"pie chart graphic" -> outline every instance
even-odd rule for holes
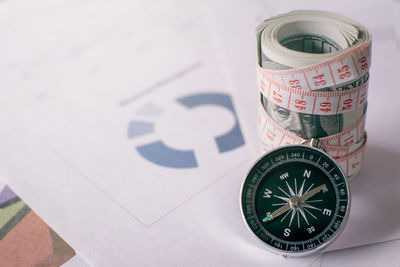
[[[228,94],[222,93],[199,93],[185,96],[175,99],[176,103],[183,106],[188,111],[199,107],[212,106],[212,105],[222,107],[230,111],[234,119],[234,126],[221,135],[214,137],[215,143],[210,145],[217,145],[218,153],[225,153],[231,151],[244,145],[244,139],[240,127],[236,113],[233,106],[231,98]],[[161,139],[149,143],[136,146],[136,150],[142,157],[151,162],[158,165],[171,168],[194,168],[198,167],[198,163],[196,159],[196,155],[194,150],[183,150],[174,148],[169,146]],[[155,122],[151,121],[135,120],[131,120],[128,125],[127,133],[128,139],[131,139],[155,133]],[[154,104],[147,104],[138,111],[137,114],[148,117],[156,118],[165,112],[163,108]]]

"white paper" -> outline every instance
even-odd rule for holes
[[[6,41],[1,43],[0,56],[2,60],[2,85],[0,103],[1,142],[0,159],[0,174],[8,178],[14,189],[62,236],[85,258],[97,266],[263,266],[267,263],[274,266],[296,265],[305,266],[318,262],[318,256],[296,259],[283,259],[268,252],[248,231],[240,215],[239,192],[243,178],[251,162],[247,148],[243,145],[221,152],[216,137],[226,135],[235,125],[239,115],[242,135],[251,123],[243,120],[239,101],[232,109],[221,103],[232,97],[226,82],[230,71],[225,67],[222,73],[211,49],[211,40],[203,28],[205,23],[200,12],[201,7],[179,2],[60,2],[43,1],[35,3],[16,0],[2,3],[8,7],[1,10],[1,30]],[[398,130],[381,117],[381,108],[388,111],[388,120],[395,120],[395,99],[389,99],[388,106],[379,106],[379,91],[373,90],[372,79],[367,128],[373,120],[376,125],[369,130],[370,146],[362,176],[354,183],[352,216],[357,232],[353,231],[349,220],[350,240],[346,231],[334,246],[345,247],[378,240],[394,239],[399,232],[397,213],[382,214],[386,210],[395,208],[399,185],[396,178],[400,172],[398,146],[385,141],[398,135]],[[180,151],[194,151],[197,167],[178,169],[154,164],[138,152],[138,147],[160,141]],[[219,104],[204,104],[189,108],[178,101],[189,96],[207,103],[205,94],[223,95]],[[246,57],[250,43],[243,43],[239,58],[247,58],[244,68],[256,61]],[[129,131],[131,123],[137,121],[148,123],[141,132]],[[385,226],[378,217],[364,217],[370,212],[370,205],[379,216],[388,215]],[[255,82],[247,71],[248,91],[255,92]],[[376,176],[383,181],[377,189]],[[380,60],[396,63],[392,57]],[[374,231],[366,239],[365,230]],[[381,64],[378,59],[373,59],[374,66]],[[384,132],[374,131],[374,127],[381,127]],[[25,19],[20,21],[15,14]],[[18,33],[26,33],[24,38]],[[363,224],[370,221],[376,224]],[[387,86],[392,84],[388,78]],[[391,92],[396,93],[392,85]]]
[[[255,87],[248,86],[255,83],[256,52],[254,32],[248,33],[254,29],[263,19],[296,9],[323,9],[341,13],[353,17],[368,27],[373,35],[372,62],[369,90],[366,129],[368,136],[368,143],[363,168],[357,180],[351,184],[352,202],[350,217],[343,233],[335,243],[327,249],[328,251],[400,238],[400,215],[395,211],[400,191],[400,184],[399,180],[400,168],[396,163],[400,161],[400,146],[398,140],[400,129],[397,108],[397,103],[400,96],[399,87],[395,81],[398,74],[397,62],[400,58],[400,51],[396,48],[394,32],[394,14],[392,10],[392,2],[384,3],[373,1],[348,3],[340,0],[337,5],[328,6],[320,1],[304,1],[300,2],[288,1],[260,1],[249,4],[242,2],[235,1],[228,5],[210,6],[204,13],[210,33],[213,37],[213,43],[222,68],[230,75],[226,75],[233,92],[246,139],[253,140],[258,140],[256,123],[254,122],[257,112],[256,105],[248,104],[258,102],[258,93]],[[252,141],[249,146],[255,156],[260,155],[260,144]],[[342,10],[339,4],[354,7]]]

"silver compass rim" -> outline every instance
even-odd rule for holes
[[[280,146],[269,151],[263,154],[256,159],[247,172],[242,182],[240,192],[239,198],[240,210],[242,218],[246,227],[258,241],[264,245],[269,251],[284,257],[291,257],[295,258],[299,257],[303,257],[315,254],[324,250],[336,240],[342,233],[344,228],[347,223],[350,212],[351,202],[351,194],[350,189],[349,182],[341,167],[339,165],[334,158],[322,150],[306,144],[298,144],[286,145]],[[315,150],[325,155],[333,161],[340,171],[344,178],[348,194],[348,202],[346,210],[346,213],[340,226],[333,234],[331,238],[323,244],[315,248],[306,251],[296,252],[285,251],[275,248],[261,240],[253,231],[248,224],[245,216],[243,211],[242,198],[244,186],[247,178],[251,171],[260,160],[269,154],[281,149],[287,148],[288,147],[307,147]]]

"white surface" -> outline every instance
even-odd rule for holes
[[[249,84],[254,83],[256,60],[255,40],[254,33],[251,39],[247,29],[254,29],[262,16],[269,17],[285,12],[289,6],[293,9],[326,9],[333,11],[340,12],[359,20],[371,30],[373,37],[373,52],[368,101],[367,120],[368,145],[364,165],[358,179],[351,185],[352,193],[352,202],[350,218],[343,233],[339,238],[328,250],[339,249],[371,243],[400,238],[400,215],[395,210],[399,200],[400,184],[399,180],[400,168],[396,163],[400,161],[400,146],[397,139],[400,134],[400,127],[398,126],[397,103],[400,95],[398,91],[399,86],[393,81],[398,74],[397,62],[400,58],[400,50],[396,49],[394,34],[394,16],[391,3],[364,2],[362,7],[357,3],[338,2],[338,5],[327,7],[320,1],[304,1],[296,4],[290,1],[281,1],[279,6],[273,5],[268,1],[263,1],[250,6],[240,2],[235,2],[228,6],[224,5],[215,6],[205,11],[206,21],[213,21],[208,25],[214,41],[220,63],[225,72],[233,87],[236,102],[247,140],[259,140],[255,120],[257,112],[254,104],[259,99],[257,90],[249,91]],[[261,146],[253,141],[249,147],[256,156]],[[342,12],[339,7],[340,4],[354,7]],[[243,69],[253,69],[253,73],[243,72],[243,76],[238,74]],[[378,10],[386,16],[371,16]],[[244,17],[243,21],[235,21],[236,17]],[[255,59],[250,63],[249,58]]]
[[[310,267],[321,267],[350,266],[354,267],[377,266],[400,266],[400,256],[398,252],[400,244],[400,240],[395,240],[382,243],[379,243],[371,245],[352,248],[344,250],[341,250],[325,253],[314,262]]]
[[[70,260],[61,266],[64,267],[87,267],[92,266],[88,264],[81,256],[77,255]]]
[[[306,266],[310,264],[336,262],[335,254],[328,253],[323,258],[313,257],[285,260],[269,253],[248,233],[240,215],[238,198],[242,178],[250,163],[246,149],[242,147],[224,154],[217,153],[213,138],[233,125],[231,113],[216,107],[198,109],[188,117],[172,103],[177,97],[200,92],[229,92],[223,78],[229,78],[230,70],[225,67],[222,76],[214,57],[199,6],[183,2],[110,2],[46,1],[33,2],[13,0],[0,3],[0,31],[5,41],[0,43],[1,75],[0,122],[3,126],[0,132],[0,173],[8,178],[11,185],[46,221],[82,255],[97,266],[235,266],[295,265]],[[396,98],[387,96],[398,95],[392,81],[397,73],[396,68],[379,75],[381,66],[397,66],[391,34],[385,42],[375,42],[367,125],[370,141],[362,177],[352,185],[354,203],[352,212],[353,228],[349,227],[332,249],[397,238],[400,230],[399,218],[396,212],[399,192],[400,156],[399,146],[388,141],[398,136],[399,130],[392,121],[396,122]],[[183,149],[194,148],[199,156],[199,169],[180,171],[162,168],[145,161],[136,153],[135,146],[161,137],[171,146]],[[137,112],[151,101],[168,111],[162,119],[156,121],[156,135],[143,136],[147,140],[127,139],[127,127],[130,120],[141,118]],[[238,23],[242,28],[237,31],[241,50],[234,50],[243,69],[251,68],[237,85],[255,93],[255,83],[250,76],[254,69],[253,45],[242,35],[247,23]],[[171,121],[167,116],[179,116],[180,121]],[[200,124],[190,124],[193,117],[200,119]],[[279,3],[286,12],[288,3],[284,1]],[[384,93],[373,88],[386,86]],[[129,100],[139,93],[143,95],[136,100]],[[387,97],[388,104],[382,105],[383,97]],[[377,50],[386,53],[377,58]],[[248,37],[253,39],[253,26]],[[233,74],[241,74],[238,66]],[[235,19],[225,12],[226,19]],[[243,110],[237,101],[236,109]],[[248,125],[242,120],[242,129]],[[394,266],[396,261],[387,264]]]

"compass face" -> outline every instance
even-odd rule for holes
[[[341,230],[348,216],[349,204],[349,191],[346,179],[340,168],[330,156],[316,149],[300,145],[294,145],[279,148],[266,154],[255,163],[249,172],[243,185],[241,199],[242,212],[249,229],[261,240],[276,252],[283,255],[300,256],[312,253],[326,246]]]

